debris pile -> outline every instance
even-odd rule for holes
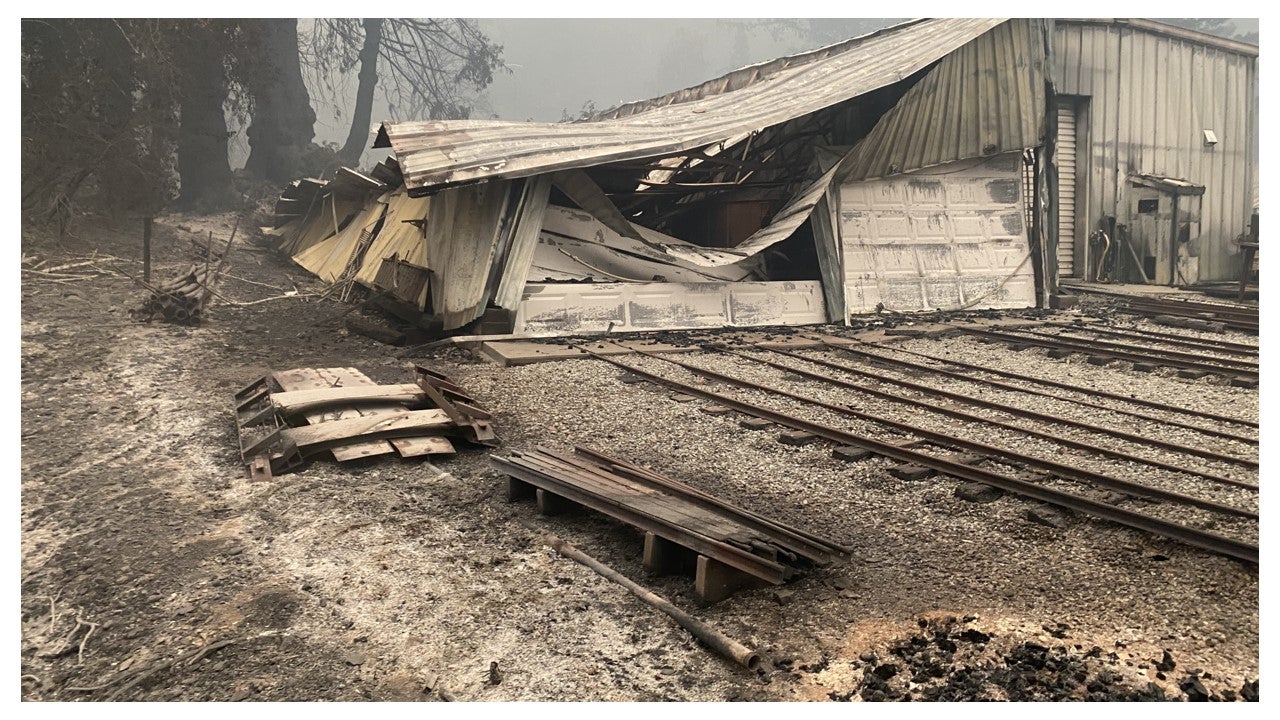
[[[330,454],[340,462],[390,453],[406,457],[455,453],[451,438],[491,447],[499,444],[491,423],[492,416],[445,375],[420,366],[413,366],[413,383],[379,385],[355,368],[299,368],[265,375],[235,395],[235,408],[240,449],[251,479],[258,480],[289,471],[316,456]]]
[[[180,324],[198,324],[211,297],[216,294],[213,288],[226,263],[239,226],[238,218],[225,246],[220,253],[213,249],[213,238],[211,232],[208,245],[204,250],[204,266],[193,264],[176,277],[159,285],[152,285],[144,280],[140,284],[149,291],[137,314],[148,322],[158,314],[165,322]],[[216,266],[210,266],[215,256],[219,259]]]
[[[862,669],[862,676],[848,693],[829,692],[830,699],[847,701],[857,697],[864,701],[1163,701],[1167,700],[1212,701],[1257,700],[1258,681],[1246,681],[1239,690],[1223,689],[1212,693],[1202,681],[1215,679],[1197,668],[1185,672],[1181,679],[1171,674],[1176,664],[1167,650],[1160,661],[1132,668],[1117,654],[1094,646],[1086,650],[1080,645],[1046,645],[1032,641],[1009,644],[996,642],[995,635],[969,626],[974,617],[919,620],[919,632],[889,645],[885,657],[873,652],[863,653],[854,667]],[[1047,629],[1053,637],[1066,637],[1066,625]],[[1140,673],[1149,667],[1154,680]]]
[[[151,288],[140,309],[140,314],[148,320],[158,316],[167,322],[178,324],[199,324],[209,294],[207,289],[212,272],[208,267],[200,268],[194,264],[174,278]]]

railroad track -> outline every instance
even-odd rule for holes
[[[833,343],[821,338],[816,338],[830,349],[847,352],[875,364],[906,372],[932,374],[967,383],[984,385],[1008,392],[1013,392],[1037,396],[1169,426],[1181,428],[1202,434],[1256,446],[1260,443],[1256,438],[1229,431],[1163,418],[1146,413],[1116,408],[1098,403],[1066,397],[1050,392],[1023,387],[1004,382],[974,376],[941,368],[885,356],[878,353],[856,350],[846,345]],[[929,356],[900,349],[884,347],[886,349],[929,358]],[[959,365],[975,370],[991,371],[974,365]],[[869,348],[875,345],[868,343],[862,343]]]
[[[1035,331],[1023,330],[1012,332],[963,327],[956,329],[961,333],[1014,346],[1035,346],[1072,353],[1079,353],[1104,359],[1128,361],[1138,366],[1149,367],[1166,366],[1193,373],[1214,374],[1224,376],[1239,384],[1256,385],[1259,377],[1257,365],[1209,359],[1187,353],[1162,352],[1147,348],[1132,348],[1113,343],[1069,339],[1041,334]]]
[[[1047,326],[1058,328],[1063,332],[1071,332],[1118,338],[1132,343],[1139,342],[1168,345],[1193,350],[1257,359],[1259,350],[1257,345],[1214,340],[1207,340],[1168,333],[1137,328],[1121,328],[1110,326],[1105,328],[1071,323],[1046,323]]]
[[[1256,470],[1259,464],[1253,460],[1130,433],[932,387],[871,372],[860,368],[801,355],[787,351],[756,347],[761,350],[778,354],[910,390],[1048,423],[1065,425],[1147,446],[1151,446]],[[732,350],[722,350],[728,353],[811,379],[876,396],[891,401],[910,405],[966,421],[979,423],[1048,440],[1105,457],[1144,464],[1170,471],[1187,473],[1219,483],[1256,490],[1255,485],[1212,473],[1190,470],[1181,466],[1063,437],[1057,434],[985,417],[940,402],[919,400],[853,383],[826,375],[767,361]]]
[[[903,348],[885,345],[877,348],[955,367],[1046,387],[1103,398],[1164,412],[1256,429],[1260,426],[1254,421],[1118,394],[1095,388],[1084,387],[1040,377],[943,358]],[[831,347],[844,347],[831,343],[827,337],[816,337],[816,339]],[[867,346],[873,345],[860,340],[855,341]],[[957,373],[950,373],[962,377],[970,377]]]
[[[927,468],[961,479],[996,487],[1011,493],[1151,533],[1209,551],[1255,564],[1258,560],[1258,545],[1113,505],[982,466],[992,461],[1007,465],[1045,468],[1051,475],[1094,488],[1109,488],[1238,517],[1257,519],[1254,511],[1111,477],[1042,458],[1030,457],[1012,450],[950,436],[895,420],[722,373],[658,354],[636,350],[638,354],[668,363],[710,380],[786,398],[873,423],[918,437],[923,442],[948,450],[961,449],[976,453],[976,459],[967,461],[956,458],[929,454],[916,447],[910,447],[827,425],[649,371],[582,346],[574,346],[589,355],[642,378],[692,396],[705,398],[730,409],[842,444],[863,448],[877,455]]]
[[[1166,315],[1219,322],[1231,329],[1257,333],[1259,325],[1259,310],[1257,306],[1217,304],[1194,301],[1132,295],[1108,291],[1097,288],[1073,287],[1071,291],[1105,296],[1119,301],[1123,309],[1133,314],[1150,316],[1157,315]]]

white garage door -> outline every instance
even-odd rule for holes
[[[1026,308],[1035,305],[1034,277],[1026,231],[1020,153],[963,161],[882,179],[841,186],[841,225],[847,311],[851,314],[875,312],[879,304],[889,311]]]
[[[1058,109],[1057,152],[1059,176],[1059,204],[1057,258],[1060,277],[1074,277],[1074,252],[1076,205],[1076,165],[1077,161],[1076,122],[1074,106],[1064,103]]]

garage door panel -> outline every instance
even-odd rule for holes
[[[873,312],[879,302],[890,310],[907,312],[937,309],[1030,307],[1034,305],[1034,283],[1026,235],[1019,154],[977,160],[970,160],[908,174],[841,187],[842,237],[847,308],[851,314]]]

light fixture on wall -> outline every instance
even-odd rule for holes
[[[1210,129],[1205,129],[1203,131],[1205,147],[1211,147],[1217,144],[1219,140],[1215,132]]]

